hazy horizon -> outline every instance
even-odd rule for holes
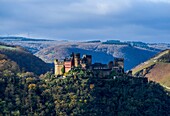
[[[0,0],[0,36],[18,36],[32,38],[37,38],[57,40],[83,41],[92,40],[110,40],[133,41],[140,41],[148,43],[170,43],[170,17],[169,13],[170,9],[170,1],[168,0],[109,0],[73,0],[75,1],[69,0],[62,1],[56,0],[19,0],[15,1],[11,0]]]
[[[20,38],[34,39],[41,40],[39,39],[46,40],[57,41],[61,41],[76,42],[84,42],[97,41],[106,42],[108,40],[119,40],[121,42],[140,42],[152,44],[170,44],[169,42],[147,42],[140,40],[127,40],[123,41],[125,40],[113,39],[91,39],[87,40],[89,39],[83,40],[77,40],[63,39],[55,39],[49,38],[51,39],[45,38],[36,38],[32,37],[20,36],[14,36],[10,35],[12,36],[0,36],[0,37],[4,38],[2,37],[6,38],[10,37],[9,38],[13,37],[16,38],[14,37],[18,38],[22,37]]]

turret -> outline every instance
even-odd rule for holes
[[[87,65],[89,65],[89,67],[92,63],[92,56],[90,55],[82,55],[84,56],[82,57],[87,59]]]

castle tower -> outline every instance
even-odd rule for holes
[[[113,65],[113,61],[110,61],[108,64],[108,68],[111,69],[112,69]]]
[[[90,55],[82,55],[84,56],[82,57],[87,59],[87,65],[89,65],[89,67],[92,63],[92,56]]]
[[[118,68],[117,72],[122,73],[124,73],[124,58],[114,58],[114,62],[113,65],[114,63],[114,68]]]
[[[57,61],[59,60],[57,58],[55,61],[54,59],[55,71],[55,75],[57,76],[58,75],[62,75],[63,73],[63,71],[62,71],[64,67],[64,62]]]
[[[74,54],[74,66],[77,67],[80,65],[80,53],[76,53],[78,54]]]
[[[119,67],[123,69],[124,69],[124,58],[114,58],[114,66]]]

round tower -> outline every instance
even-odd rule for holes
[[[59,60],[57,58],[55,61],[54,59],[55,69],[55,75],[57,76],[58,75],[62,75],[63,73],[62,69],[64,68],[64,62],[57,61]]]

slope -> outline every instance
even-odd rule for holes
[[[41,50],[35,54],[38,57],[45,61],[45,62],[52,63],[54,59],[63,59],[67,56],[73,52],[78,52],[82,54],[91,54],[93,57],[93,62],[97,62],[108,63],[109,61],[114,59],[114,57],[120,57],[125,59],[125,70],[128,70],[145,61],[156,54],[156,52],[137,48],[129,45],[117,45],[113,44],[111,45],[107,44],[103,44],[99,42],[97,43],[75,43],[68,42],[68,43],[61,44],[53,46],[51,46]]]
[[[139,65],[132,70],[133,71],[133,75],[140,76],[144,76],[148,77],[149,80],[155,81],[167,87],[170,87],[170,50],[165,50],[158,54],[154,57],[147,61]]]
[[[33,55],[24,49],[20,47],[16,46],[7,45],[0,43],[0,47],[1,61],[1,65],[3,65],[3,62],[8,62],[10,65],[9,61],[13,63],[14,64],[16,63],[19,67],[20,71],[24,71],[33,72],[38,75],[46,72],[51,69],[50,68],[48,64],[47,64],[37,57]],[[13,66],[12,64],[11,66]]]

